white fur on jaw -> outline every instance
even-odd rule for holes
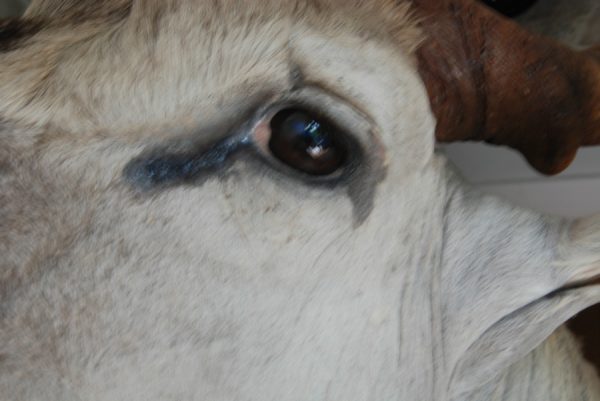
[[[91,61],[102,46],[71,49],[71,60],[84,51],[75,69],[98,78],[115,102],[113,111],[105,99],[93,127],[111,125],[103,135],[77,138],[67,133],[90,122],[74,119],[56,103],[53,126],[67,125],[66,133],[46,133],[36,147],[22,138],[8,142],[27,156],[8,151],[18,162],[17,182],[3,182],[9,212],[21,225],[0,233],[12,241],[2,262],[17,272],[1,276],[9,291],[2,302],[0,394],[8,400],[269,400],[446,400],[452,397],[484,401],[493,392],[508,400],[533,399],[518,390],[530,384],[539,400],[574,398],[585,385],[593,399],[592,379],[551,384],[562,372],[543,373],[543,380],[530,380],[526,375],[511,377],[511,371],[557,363],[589,370],[577,354],[551,344],[571,341],[561,332],[533,352],[534,364],[525,357],[568,317],[550,303],[544,305],[544,295],[598,269],[595,259],[599,219],[590,220],[569,236],[564,222],[523,211],[470,191],[433,152],[433,121],[423,87],[410,56],[388,43],[338,31],[319,34],[315,27],[297,24],[291,41],[259,41],[272,57],[249,64],[252,68],[209,90],[216,97],[200,100],[199,84],[166,80],[153,89],[147,81],[134,86],[130,100],[122,91],[139,76],[104,76],[121,56],[129,63],[139,55],[106,50],[111,62],[95,67]],[[179,119],[172,102],[180,102],[213,122],[227,117],[243,97],[266,81],[274,92],[287,86],[290,59],[300,66],[306,79],[326,84],[368,114],[377,125],[371,140],[381,142],[386,151],[387,177],[378,185],[373,210],[360,227],[352,226],[352,205],[344,191],[309,187],[240,161],[225,178],[207,180],[202,186],[173,188],[149,198],[134,199],[120,176],[123,166],[141,151],[148,137],[171,134],[157,130],[135,136],[143,122]],[[540,307],[528,320],[513,320],[524,337],[505,336],[503,322],[541,300]],[[172,56],[190,55],[174,64],[185,78],[200,64],[193,54],[175,46]],[[596,291],[585,291],[565,301],[569,314],[599,299]],[[274,23],[248,39],[248,43],[289,30]],[[479,344],[499,347],[484,367],[471,364],[480,360]],[[144,101],[125,114],[122,109],[138,97]],[[64,65],[60,83],[69,82],[69,67]],[[124,139],[119,128],[134,126]],[[199,117],[188,125],[209,124]],[[171,94],[164,99],[154,96],[164,90]],[[479,369],[491,373],[480,380]]]

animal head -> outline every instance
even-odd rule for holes
[[[600,70],[591,53],[577,53],[532,35],[471,1],[236,1],[148,0],[78,1],[34,0],[23,18],[4,22],[0,36],[0,319],[0,393],[9,400],[133,399],[258,400],[345,399],[462,400],[497,378],[535,348],[569,317],[600,300],[600,290],[592,282],[600,273],[600,223],[597,218],[571,222],[526,212],[470,190],[435,149],[436,140],[485,140],[518,148],[536,168],[551,174],[566,167],[579,146],[599,143]]]

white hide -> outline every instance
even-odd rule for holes
[[[388,401],[590,401],[600,399],[596,378],[561,325],[575,313],[600,300],[599,286],[557,291],[600,274],[599,217],[573,224],[525,211],[472,191],[434,150],[434,118],[410,48],[362,31],[347,30],[358,21],[322,26],[322,20],[266,20],[255,27],[236,20],[216,33],[194,26],[196,9],[187,5],[169,15],[152,51],[154,64],[144,62],[149,53],[134,46],[139,32],[126,25],[54,53],[56,66],[44,87],[59,100],[51,102],[42,96],[22,102],[23,94],[0,72],[0,86],[13,97],[0,94],[0,110],[8,121],[0,132],[7,178],[0,181],[3,196],[0,211],[13,218],[1,231],[3,260],[0,320],[0,400],[5,401],[303,401],[307,400]],[[344,186],[314,187],[254,157],[241,156],[222,174],[211,176],[196,185],[178,186],[140,194],[123,176],[123,169],[135,157],[158,144],[180,137],[207,143],[231,132],[213,132],[211,128],[239,118],[265,90],[271,99],[290,92],[291,67],[298,67],[314,102],[336,121],[359,121],[347,130],[370,154],[364,186],[370,182],[369,167],[385,166],[385,175],[375,187],[372,207],[359,220],[353,193]],[[0,69],[20,60],[18,53],[0,57]],[[208,50],[208,41],[219,46],[219,59]]]

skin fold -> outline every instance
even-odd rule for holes
[[[344,400],[498,401],[596,400],[600,398],[598,379],[563,324],[580,311],[600,301],[600,217],[570,221],[523,210],[469,188],[435,146],[437,120],[428,87],[420,71],[418,51],[428,37],[415,4],[395,1],[164,1],[34,1],[22,19],[1,23],[14,33],[0,44],[0,401],[141,400]],[[271,109],[282,102],[303,105],[326,115],[353,146],[348,158],[351,168],[337,177],[321,181],[293,170],[261,148],[261,125]],[[153,184],[130,172],[133,166],[156,160],[211,160],[191,176]],[[209,153],[233,138],[244,138],[248,145],[222,152],[223,161]]]

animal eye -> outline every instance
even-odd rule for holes
[[[336,127],[325,119],[305,110],[297,108],[288,108],[280,111],[273,116],[269,124],[270,132],[268,147],[273,156],[293,168],[308,174],[318,176],[325,176],[334,173],[344,165],[347,155],[347,150],[341,140],[343,136]]]

